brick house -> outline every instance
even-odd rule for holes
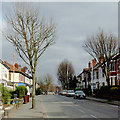
[[[89,61],[88,66],[88,68],[83,69],[83,70],[77,77],[78,82],[77,85],[78,88],[88,88],[88,85],[90,85],[91,77],[91,73],[90,72],[91,68],[91,64]]]
[[[100,63],[96,63],[96,60],[92,60],[92,66],[90,61],[88,64],[88,68],[83,69],[83,70],[77,77],[78,80],[77,87],[82,88],[88,88],[88,85],[90,85],[93,91],[93,89],[98,89],[102,86],[107,86],[106,78],[103,72],[102,67],[102,63],[103,65],[102,60]],[[112,56],[111,62],[110,65],[110,76],[109,74],[110,80],[110,84],[111,86],[115,86],[120,85],[120,51],[119,49],[119,53],[116,54]]]
[[[9,71],[9,79],[12,84],[11,83],[12,87],[14,85],[16,87],[21,85],[26,86],[26,87],[28,91],[29,94],[31,90],[29,89],[32,89],[32,77],[30,76],[30,72],[28,75],[27,68],[28,67],[23,67],[22,69],[20,64],[19,66],[16,62],[14,66],[5,61],[5,62],[9,67],[10,68]]]
[[[8,65],[7,67],[7,63],[6,65],[0,58],[0,84],[3,83],[5,85],[3,86],[7,86],[6,87],[10,85],[9,78],[9,69],[10,69]]]
[[[110,69],[110,85],[114,86],[119,85],[120,85],[120,53],[118,53],[112,57]]]

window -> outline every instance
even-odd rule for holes
[[[120,70],[120,59],[118,59],[117,62],[117,70]]]
[[[115,77],[111,77],[111,86],[115,85],[116,81],[115,83]]]
[[[115,61],[112,61],[111,64],[111,71],[115,71]]]
[[[104,77],[104,70],[102,68],[102,77]]]
[[[96,74],[96,78],[99,79],[99,73],[97,69]]]
[[[112,86],[112,84],[113,78],[111,77],[110,85]]]
[[[103,81],[102,86],[105,86],[105,82],[104,83]]]
[[[95,78],[95,71],[93,71],[93,81]]]
[[[118,85],[120,85],[120,75],[119,73],[117,79],[118,77]]]

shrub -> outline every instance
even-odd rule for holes
[[[18,97],[21,98],[25,96],[26,94],[27,96],[27,90],[25,86],[20,86],[16,87],[16,91],[15,89],[16,94],[18,94]]]
[[[96,97],[101,98],[109,99],[118,100],[120,97],[120,87],[118,86],[112,87],[114,86],[110,86],[110,88],[107,86],[103,86],[99,89],[94,90],[94,93]]]
[[[16,91],[10,90],[12,100],[13,98],[14,100],[14,94],[16,94]]]
[[[42,92],[40,88],[37,88],[36,93],[36,95],[38,95],[42,94]]]
[[[88,88],[84,89],[82,89],[87,96],[93,95],[92,94],[92,90]]]
[[[11,97],[11,94],[7,88],[8,87],[4,87],[1,83],[0,87],[2,95],[2,100],[4,104],[7,104]]]

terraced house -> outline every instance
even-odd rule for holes
[[[0,59],[0,84],[3,83],[5,87],[9,88],[7,89],[11,89],[13,88],[9,85],[11,84],[9,80],[9,69],[10,69],[8,65],[6,64]]]
[[[89,84],[90,85],[92,89],[98,89],[102,86],[106,86],[107,85],[106,78],[103,72],[102,67],[102,60],[100,63],[96,63],[96,60],[92,60],[92,65],[91,62],[89,62],[88,67],[88,68],[83,69],[83,71],[77,76],[78,80],[78,82],[77,87],[82,88],[88,88]],[[115,86],[120,85],[120,51],[112,57],[110,65],[110,75],[109,73],[110,80],[110,84],[111,86]]]
[[[21,68],[21,65],[18,65],[16,62],[14,66],[9,63],[5,61],[5,62],[9,67],[10,68],[9,71],[9,80],[11,83],[11,85],[13,88],[14,91],[16,87],[22,85],[22,86],[26,86],[26,87],[28,91],[28,93],[29,95],[32,90],[32,78],[30,72],[28,72],[28,68],[26,67]]]

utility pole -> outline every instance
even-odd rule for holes
[[[15,90],[14,79],[15,65],[14,67],[15,63],[15,51],[13,54],[13,92]]]
[[[68,74],[68,63],[67,66],[67,78],[68,88],[69,90],[69,85]]]

